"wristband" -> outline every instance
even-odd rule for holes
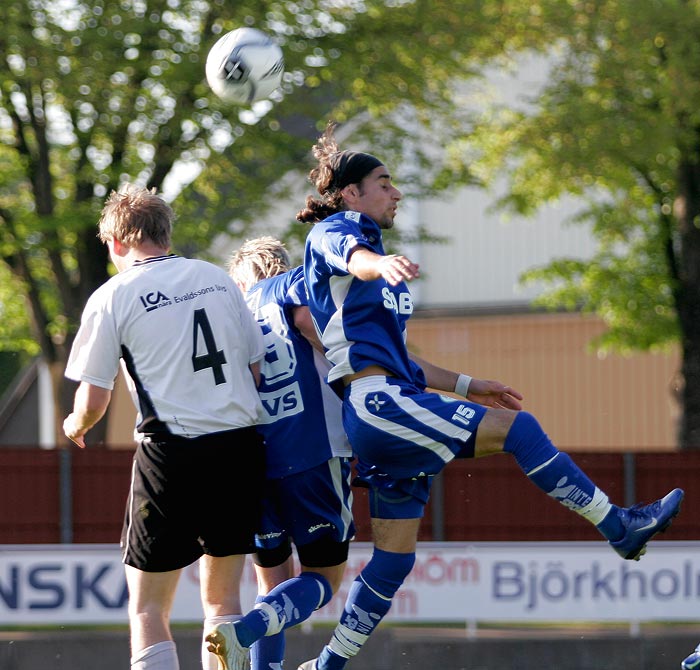
[[[455,393],[466,398],[468,393],[469,386],[472,380],[470,376],[460,373],[457,379],[454,390]]]

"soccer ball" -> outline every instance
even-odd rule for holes
[[[209,86],[218,97],[227,102],[245,104],[264,99],[280,86],[284,67],[284,61],[281,49],[268,35],[254,28],[245,27],[236,29],[222,36],[213,46],[209,52],[206,63],[206,76]]]

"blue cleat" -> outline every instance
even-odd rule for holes
[[[646,544],[654,535],[667,529],[679,511],[685,493],[682,489],[676,488],[670,492],[663,498],[645,506],[639,504],[629,508],[620,508],[618,513],[625,529],[624,534],[620,540],[608,542],[619,555],[628,560],[638,560],[646,551]]]
[[[681,670],[696,670],[700,668],[700,643],[691,655],[686,658],[681,664]]]

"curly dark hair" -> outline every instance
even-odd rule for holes
[[[309,177],[322,199],[307,196],[305,208],[297,213],[296,219],[301,222],[316,223],[335,213],[346,209],[341,190],[349,184],[358,183],[375,168],[383,164],[371,154],[349,151],[340,151],[334,133],[337,124],[330,122],[312,149],[313,156],[319,164],[310,171]]]
[[[340,192],[331,188],[335,177],[331,163],[331,157],[339,151],[337,141],[334,134],[337,124],[329,122],[324,132],[319,138],[312,149],[312,154],[319,164],[311,170],[308,178],[322,197],[322,199],[318,199],[311,196],[306,197],[305,207],[297,213],[296,218],[299,222],[314,223],[322,220],[331,215],[344,209],[343,197]]]

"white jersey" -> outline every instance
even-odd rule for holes
[[[126,372],[131,394],[138,410],[136,439],[148,434],[169,433],[189,437],[254,425],[261,411],[260,399],[248,365],[263,358],[264,348],[261,331],[251,314],[240,291],[225,272],[211,263],[170,255],[140,261],[116,275],[95,291],[86,304],[65,372],[66,377],[111,390],[118,372],[120,358]]]

